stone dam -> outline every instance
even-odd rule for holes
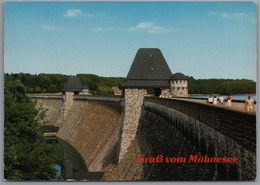
[[[59,128],[56,136],[67,142],[76,149],[84,160],[89,172],[104,172],[102,180],[106,181],[117,180],[127,181],[170,180],[182,181],[201,180],[240,180],[247,181],[256,179],[256,115],[239,111],[236,111],[210,105],[182,100],[150,97],[145,97],[141,106],[140,116],[137,121],[136,130],[132,131],[132,137],[128,142],[130,147],[125,147],[122,135],[132,125],[124,125],[124,120],[136,119],[134,114],[126,115],[125,110],[125,99],[120,96],[94,96],[74,95],[69,108],[64,107],[64,98],[60,95],[48,95],[30,95],[30,98],[36,101],[36,107],[46,109],[45,125],[53,125]],[[144,155],[148,157],[155,157],[159,155],[163,155],[163,157],[185,157],[189,158],[190,155],[217,157],[238,157],[238,163],[167,163],[164,161],[161,163],[138,163],[136,158],[140,155]]]

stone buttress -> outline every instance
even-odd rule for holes
[[[124,119],[124,123],[122,132],[121,147],[119,156],[119,160],[121,160],[124,155],[129,147],[134,138],[135,138],[136,134],[143,104],[143,100],[144,98],[147,94],[147,90],[146,89],[128,88],[130,89],[125,89],[125,106],[124,115],[125,113]]]

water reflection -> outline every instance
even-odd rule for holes
[[[53,167],[58,170],[57,175],[57,179],[60,180],[79,180],[96,181],[100,180],[103,174],[103,172],[88,172],[88,170],[83,159],[79,153],[69,144],[63,140],[57,137],[46,137],[46,142],[49,144],[53,144],[56,151],[61,157],[62,155],[62,160],[57,164]]]

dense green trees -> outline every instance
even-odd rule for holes
[[[245,94],[250,93],[252,94],[256,92],[256,85],[255,81],[243,79],[239,80],[225,79],[199,79],[197,80],[192,77],[188,77],[188,85],[190,94]],[[26,88],[28,93],[54,93],[61,92],[69,76],[60,74],[43,74],[35,75],[19,73],[20,74],[7,74],[4,76],[11,76],[15,79],[19,79]],[[87,86],[92,94],[103,94],[101,95],[109,94],[113,94],[112,86],[117,86],[121,88],[124,82],[125,78],[107,77],[100,77],[96,75],[90,74],[79,74],[77,75],[84,86]]]
[[[189,93],[192,94],[221,94],[225,95],[230,94],[246,94],[248,93],[252,94],[256,93],[256,82],[249,80],[243,79],[239,80],[225,79],[200,79],[196,80],[192,77],[188,77],[188,81]]]
[[[38,110],[34,109],[35,105],[25,94],[27,92],[26,87],[22,84],[20,80],[12,76],[5,76],[5,104],[4,135],[4,178],[7,180],[13,180],[17,181],[24,180],[48,180],[53,179],[56,175],[56,171],[52,166],[57,162],[58,158],[54,150],[51,146],[46,145],[40,127],[41,127],[40,122],[44,116],[44,111],[38,114]]]
[[[26,87],[27,93],[34,93],[53,92],[60,92],[68,78],[68,76],[67,75],[55,74],[45,74],[33,75],[26,73],[21,73],[17,74],[7,74],[4,76],[11,76],[15,78],[15,79],[19,79],[22,83]]]
[[[11,76],[15,79],[19,79],[26,88],[28,94],[29,93],[56,93],[61,92],[69,76],[68,75],[56,74],[45,74],[33,75],[26,73],[20,73],[18,74],[5,74],[5,76]],[[87,86],[92,94],[103,94],[101,95],[109,94],[113,94],[112,86],[116,86],[121,87],[124,81],[124,78],[106,77],[100,77],[96,75],[90,74],[79,74],[77,75],[84,86]]]
[[[120,89],[124,81],[124,78],[110,77],[100,77],[96,75],[90,74],[79,74],[76,76],[78,76],[82,83],[84,85],[88,86],[91,93],[94,94],[104,95],[109,94],[113,94],[112,86],[118,86]]]

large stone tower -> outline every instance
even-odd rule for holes
[[[170,89],[170,78],[172,74],[160,50],[158,49],[144,48],[140,48],[135,57],[125,82],[123,85],[123,89],[125,100],[125,104],[124,123],[122,131],[122,136],[119,160],[121,160],[130,145],[136,134],[144,98],[147,94],[147,88],[153,88],[155,92],[155,95],[159,96],[163,92],[166,96],[170,96],[169,87]]]
[[[188,85],[187,78],[184,74],[180,73],[174,73],[176,74],[172,75],[170,83],[171,84],[170,91],[172,97],[187,97],[188,95]]]
[[[63,106],[62,111],[64,118],[66,115],[66,114],[73,104],[73,96],[79,94],[81,92],[82,92],[83,87],[78,77],[76,76],[72,76],[68,78],[67,82],[66,82],[62,91],[63,95]]]

